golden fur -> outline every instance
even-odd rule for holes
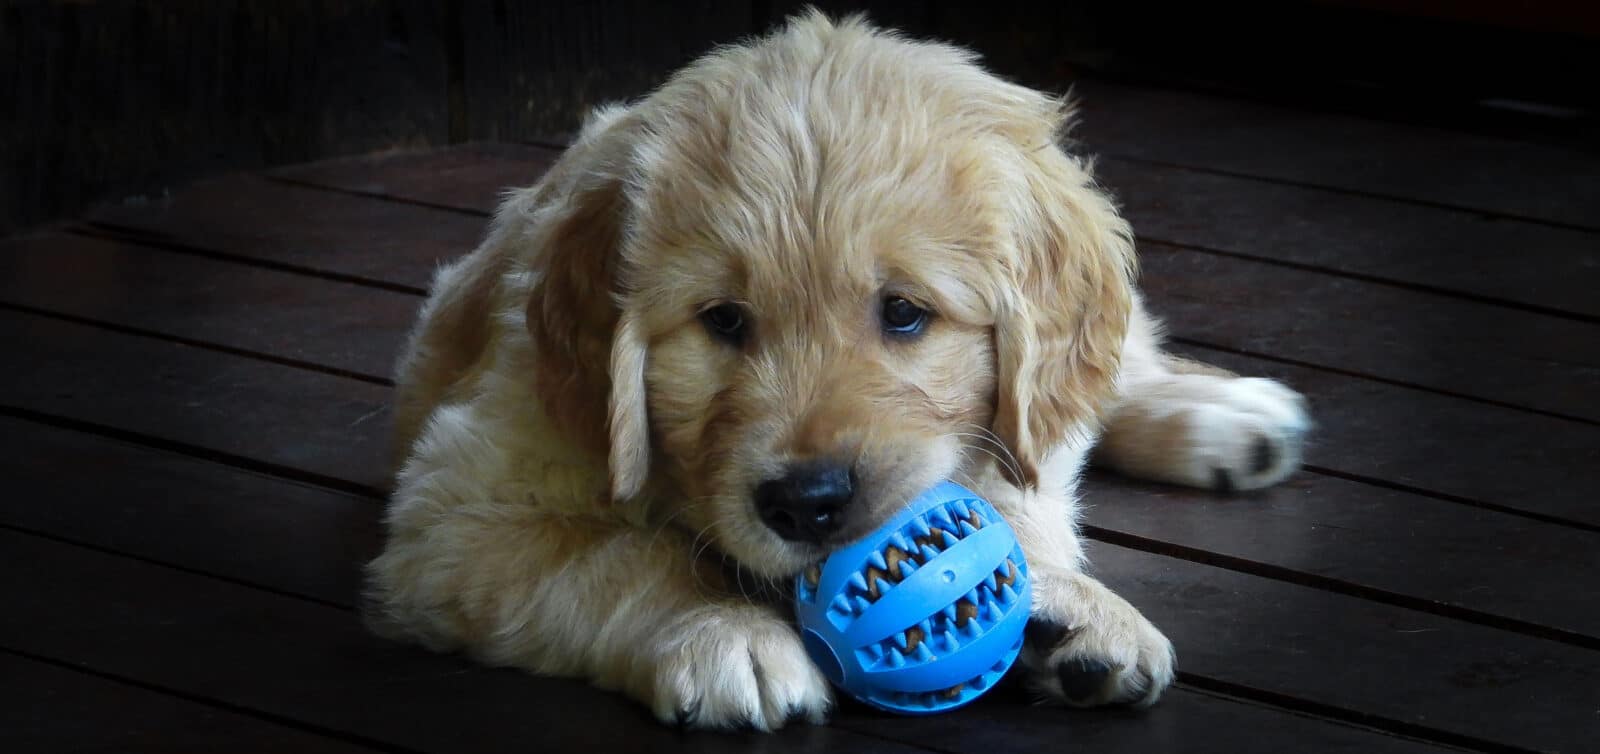
[[[386,633],[538,672],[581,676],[640,698],[665,720],[712,727],[822,719],[832,699],[781,610],[743,595],[728,566],[778,584],[826,554],[826,547],[783,541],[759,522],[751,490],[795,461],[848,458],[860,478],[845,535],[867,532],[919,490],[944,477],[965,482],[995,503],[1017,530],[1036,578],[1036,619],[1068,630],[1024,654],[1030,683],[1046,696],[1074,704],[1151,703],[1172,680],[1172,647],[1136,610],[1085,574],[1075,526],[1075,478],[1104,422],[1110,422],[1099,460],[1132,473],[1194,485],[1263,486],[1291,473],[1306,420],[1297,396],[1273,382],[1174,367],[1134,292],[1131,232],[1083,164],[1056,146],[1069,114],[1061,101],[990,77],[964,52],[809,13],[763,40],[718,51],[686,68],[640,103],[597,111],[560,162],[535,186],[509,195],[479,249],[440,272],[399,368],[397,447],[405,460],[387,516],[388,546],[370,568],[373,625]],[[919,338],[886,337],[875,314],[885,296],[901,296],[934,312]],[[1067,700],[1056,668],[1079,657],[1108,665],[1105,682],[1087,696]],[[749,333],[736,345],[713,338],[699,318],[708,307],[731,302],[744,307]]]

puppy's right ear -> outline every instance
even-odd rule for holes
[[[633,317],[625,313],[625,296],[618,286],[617,272],[626,204],[622,186],[631,130],[625,110],[603,111],[592,117],[580,137],[540,184],[512,202],[532,223],[536,257],[530,266],[534,277],[526,307],[526,326],[534,347],[536,390],[546,412],[565,436],[608,458],[611,499],[624,500],[638,493],[648,473],[649,447],[644,384],[645,338]]]

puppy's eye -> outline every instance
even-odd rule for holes
[[[714,336],[727,342],[736,344],[742,341],[746,324],[742,307],[733,303],[722,303],[704,310],[700,315],[701,320]]]
[[[881,313],[883,326],[886,332],[899,335],[917,335],[925,328],[928,317],[928,311],[901,297],[889,297],[884,300]]]

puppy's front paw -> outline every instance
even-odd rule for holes
[[[1176,668],[1175,653],[1170,641],[1132,606],[1124,603],[1101,613],[1098,621],[1073,628],[1041,615],[1034,616],[1028,624],[1026,661],[1029,687],[1053,700],[1077,707],[1110,704],[1129,704],[1140,707],[1152,705],[1172,682]]]
[[[769,610],[748,606],[715,606],[689,615],[662,638],[662,643],[652,655],[650,704],[655,715],[664,722],[699,728],[752,728],[765,731],[777,729],[793,720],[823,723],[833,703],[829,684],[812,663],[795,631]]]

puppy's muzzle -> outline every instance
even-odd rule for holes
[[[829,462],[809,462],[791,466],[782,477],[762,482],[754,491],[754,501],[759,518],[770,529],[785,540],[819,544],[843,528],[849,504],[853,498],[856,485],[854,470],[847,465]]]

